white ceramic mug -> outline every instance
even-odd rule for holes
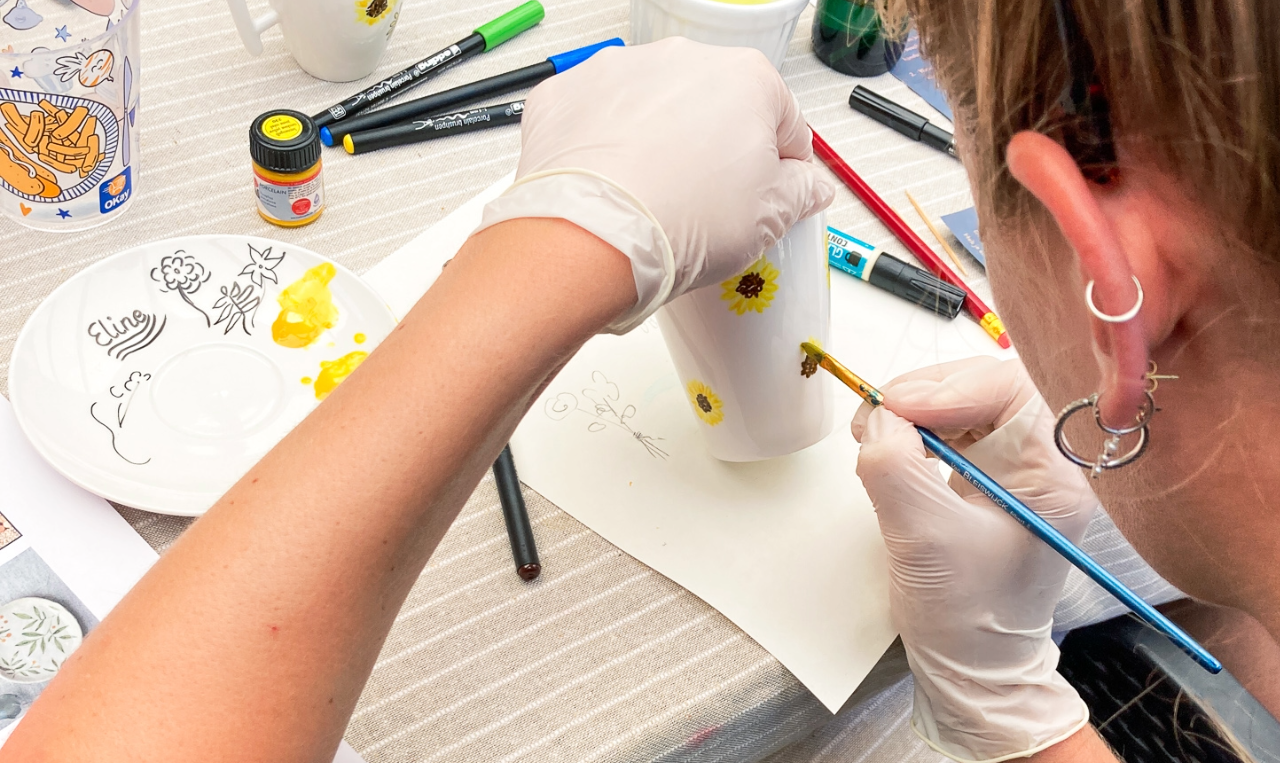
[[[726,281],[682,295],[657,312],[659,323],[689,404],[713,456],[726,461],[752,461],[789,454],[819,442],[831,432],[834,424],[834,396],[831,377],[806,361],[799,344],[808,340],[825,347],[830,335],[830,276],[825,243],[825,213],[820,213],[797,223],[786,236],[743,272]]]
[[[226,0],[242,40],[251,54],[260,55],[263,49],[261,35],[267,28],[279,23],[288,50],[301,68],[318,79],[336,82],[357,81],[373,72],[386,48],[397,21],[402,0],[270,0],[271,10],[256,19],[252,16],[244,0]]]
[[[666,37],[681,36],[702,43],[734,47],[750,47],[758,49],[780,70],[800,15],[808,4],[808,0],[782,0],[753,4],[744,4],[714,0],[631,0],[630,23],[630,43],[635,44],[649,43]]]

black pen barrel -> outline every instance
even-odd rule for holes
[[[503,450],[492,467],[517,572],[522,579],[531,580],[537,577],[541,569],[533,534],[511,452],[509,444]]]
[[[331,137],[331,145],[340,145],[344,136],[354,132],[367,131],[413,120],[426,115],[437,114],[490,97],[533,86],[556,73],[555,65],[550,61],[543,61],[538,63],[471,83],[355,116],[330,125],[326,129]]]
[[[390,147],[410,144],[519,122],[522,118],[524,101],[435,115],[414,121],[366,131],[351,133],[344,137],[344,145],[351,154],[360,154]]]
[[[369,109],[381,102],[402,94],[422,84],[457,64],[484,51],[486,44],[484,37],[476,32],[431,56],[385,78],[376,84],[313,116],[312,119],[318,127],[325,127]]]

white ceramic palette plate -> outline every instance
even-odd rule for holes
[[[89,491],[122,504],[154,512],[181,515],[200,515],[287,433],[394,328],[395,319],[381,298],[353,273],[313,252],[282,242],[250,236],[208,235],[159,240],[109,257],[69,279],[38,307],[17,338],[10,368],[9,390],[16,417],[36,449],[60,472]]]

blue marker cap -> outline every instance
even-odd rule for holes
[[[547,58],[553,65],[557,74],[561,73],[586,60],[600,50],[607,47],[626,46],[621,38],[616,37],[609,40],[551,56]]]
[[[326,126],[320,128],[319,132],[321,141],[326,147],[332,147],[334,143],[332,135],[328,127]]]

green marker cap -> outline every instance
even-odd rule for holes
[[[539,0],[530,0],[473,31],[484,38],[486,46],[484,51],[489,51],[540,22],[545,16],[545,11]]]

